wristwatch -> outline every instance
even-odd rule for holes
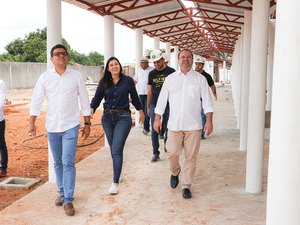
[[[84,122],[84,126],[85,125],[91,126],[91,122]]]

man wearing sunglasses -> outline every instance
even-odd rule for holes
[[[51,149],[54,161],[54,168],[56,176],[56,181],[59,195],[55,201],[55,206],[64,206],[65,215],[71,216],[75,215],[75,210],[73,206],[76,170],[75,167],[75,160],[76,148],[78,140],[78,131],[81,123],[79,106],[78,101],[79,96],[84,125],[82,132],[82,137],[87,138],[90,133],[90,107],[88,94],[82,74],[74,70],[70,69],[67,65],[69,61],[67,49],[62,44],[57,44],[50,50],[51,58],[54,68],[47,71],[41,74],[35,86],[31,101],[29,135],[36,136],[36,129],[35,122],[37,117],[40,113],[42,103],[45,97],[47,98],[46,124],[47,136]]]

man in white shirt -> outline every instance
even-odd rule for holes
[[[168,127],[167,153],[170,166],[169,167],[171,173],[170,184],[172,188],[176,188],[179,182],[178,176],[181,172],[181,180],[182,194],[183,198],[188,199],[192,197],[190,189],[195,172],[197,156],[200,148],[202,123],[201,116],[201,97],[203,106],[207,119],[204,130],[207,135],[211,134],[213,130],[212,118],[213,116],[213,106],[212,99],[208,84],[204,76],[199,76],[198,72],[197,72],[192,69],[193,61],[193,55],[191,51],[187,50],[181,50],[178,55],[178,62],[180,66],[180,70],[171,74],[166,78],[161,90],[155,110],[156,115],[155,116],[154,128],[157,132],[162,128],[161,117],[169,100],[170,111],[167,129]],[[182,170],[179,161],[179,157],[183,150],[185,157],[184,165]]]
[[[5,120],[3,110],[4,106],[5,108],[6,100],[6,88],[5,84],[1,79],[0,82],[0,161],[0,178],[5,177],[6,177],[7,171],[8,156],[7,147],[5,140]]]
[[[143,132],[146,136],[150,131],[150,122],[149,117],[147,113],[147,94],[148,78],[149,72],[153,70],[154,68],[150,66],[149,65],[148,58],[143,56],[140,60],[140,68],[137,68],[135,76],[133,77],[139,97],[145,116],[145,118],[143,126]]]
[[[81,123],[80,112],[78,105],[78,98],[79,96],[81,107],[81,112],[84,117],[84,126],[82,132],[82,137],[87,138],[90,133],[90,113],[91,113],[88,94],[82,74],[67,67],[69,59],[67,50],[62,44],[56,44],[51,50],[51,60],[55,68],[41,74],[35,86],[31,101],[30,114],[30,120],[29,135],[36,135],[36,129],[35,122],[37,117],[40,113],[42,103],[45,97],[47,98],[46,124],[47,136],[51,149],[54,161],[54,168],[56,176],[56,181],[59,195],[55,201],[55,206],[64,206],[65,215],[71,216],[75,215],[75,210],[73,204],[76,172],[75,165],[75,160],[76,148],[78,140],[78,131]]]

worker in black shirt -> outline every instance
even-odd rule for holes
[[[147,105],[147,110],[150,117],[151,125],[152,129],[151,130],[151,138],[152,142],[153,154],[151,161],[155,162],[160,159],[159,142],[159,134],[153,128],[154,119],[155,115],[154,110],[156,106],[157,100],[163,84],[166,77],[172,73],[176,70],[170,67],[165,64],[165,60],[164,58],[165,54],[159,50],[156,49],[151,52],[150,57],[150,61],[153,62],[155,69],[149,72],[148,82]],[[169,116],[169,107],[167,106],[163,115],[163,120],[162,125],[165,132],[164,137],[164,143],[166,143],[167,137],[167,124]]]
[[[205,71],[204,69],[205,61],[203,57],[196,57],[195,62],[195,71],[196,71],[203,75],[206,79],[210,88],[211,88],[212,92],[214,96],[215,100],[217,100],[217,96],[216,87],[214,83],[214,81],[211,76],[211,75],[206,72]],[[201,138],[204,139],[205,139],[204,132],[204,128],[206,121],[206,116],[202,107],[201,114],[203,127],[202,132]]]

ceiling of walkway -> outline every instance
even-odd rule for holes
[[[95,13],[102,16],[111,15],[115,16],[115,21],[132,29],[142,28],[145,34],[151,37],[159,36],[161,42],[170,42],[172,46],[177,46],[188,49],[197,54],[216,61],[225,59],[230,60],[234,50],[235,44],[241,32],[244,20],[244,10],[252,10],[253,0],[159,0],[64,0],[64,1]],[[270,0],[270,8],[276,4],[276,0]]]

